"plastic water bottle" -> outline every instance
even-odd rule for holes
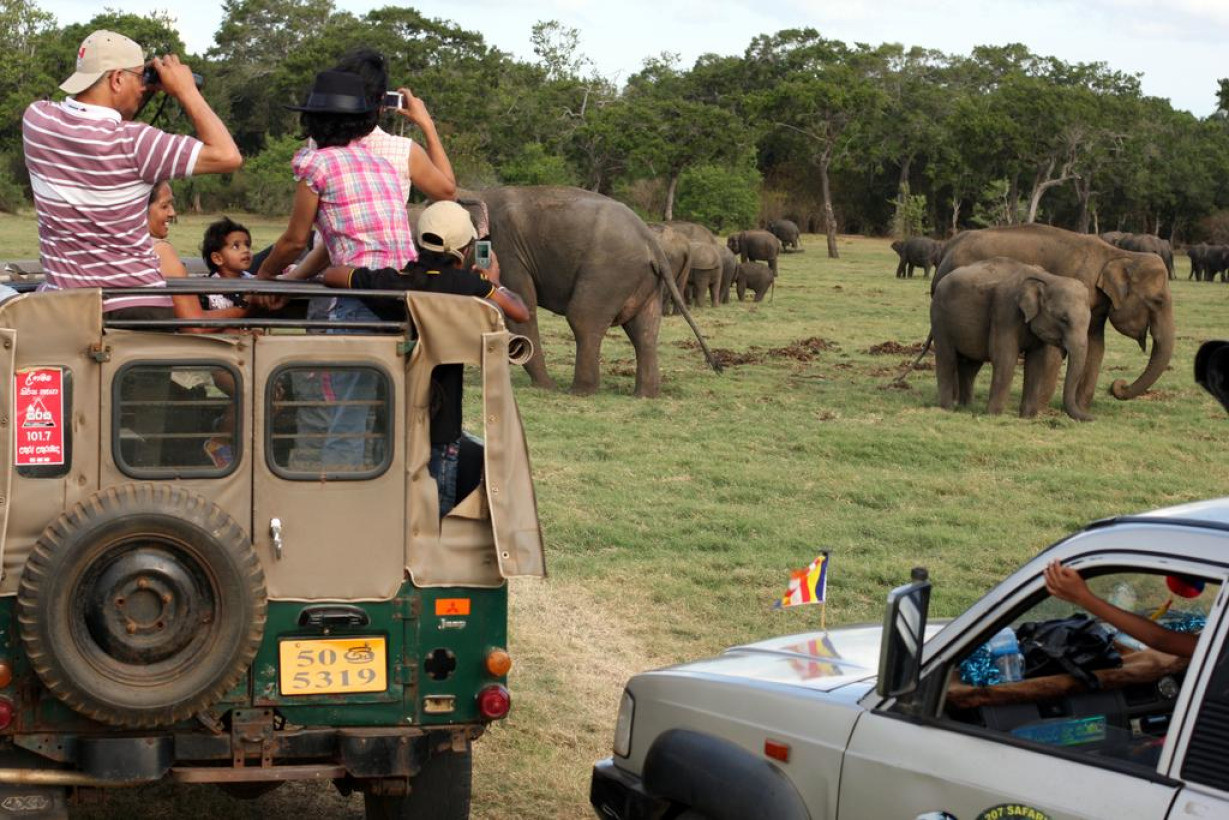
[[[1005,683],[1017,682],[1023,680],[1023,659],[1016,635],[1010,626],[1003,628],[991,638],[987,645],[992,661],[999,672],[1000,682]]]

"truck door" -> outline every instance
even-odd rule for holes
[[[265,570],[270,599],[375,601],[393,599],[404,578],[405,474],[404,436],[400,433],[400,397],[404,396],[404,359],[398,352],[399,337],[340,335],[269,335],[256,338],[256,385],[253,454],[253,540]]]

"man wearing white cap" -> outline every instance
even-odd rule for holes
[[[39,223],[40,251],[47,289],[86,287],[165,287],[147,227],[148,196],[161,180],[235,171],[243,160],[229,132],[198,91],[190,70],[174,54],[149,61],[159,80],[148,86],[143,78],[146,62],[141,46],[123,35],[101,29],[86,37],[77,53],[76,72],[59,87],[71,96],[63,102],[37,101],[28,107],[23,118],[23,144]],[[160,89],[178,101],[200,138],[168,134],[146,124],[132,121],[145,99]],[[109,316],[128,318],[168,318],[173,316],[170,297],[152,292],[148,295],[110,297],[103,305]]]
[[[427,207],[420,216],[416,233],[420,254],[401,271],[392,268],[374,269],[335,266],[325,270],[324,281],[329,287],[386,290],[414,290],[486,298],[498,305],[511,321],[520,322],[528,321],[529,311],[519,296],[501,285],[498,262],[492,252],[490,266],[487,270],[471,270],[476,232],[468,212],[456,202],[442,200]],[[432,390],[430,424],[431,454],[428,465],[429,474],[437,481],[440,516],[446,515],[456,503],[458,461],[462,444],[462,406],[463,366],[458,364],[438,365],[432,374]],[[404,303],[371,299],[368,306],[382,319],[404,320]]]

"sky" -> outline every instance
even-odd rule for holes
[[[580,50],[604,77],[620,82],[639,69],[645,58],[668,52],[680,55],[682,67],[690,67],[700,54],[741,55],[753,37],[789,28],[813,27],[826,38],[876,45],[887,41],[936,49],[951,54],[968,54],[975,45],[1025,44],[1033,53],[1055,56],[1067,62],[1102,62],[1119,71],[1141,74],[1144,93],[1169,99],[1174,107],[1204,117],[1216,111],[1217,78],[1229,75],[1222,56],[1229,37],[1229,0],[777,0],[773,3],[751,0],[550,0],[543,1],[471,0],[461,3],[438,0],[335,0],[337,8],[360,14],[377,7],[406,3],[430,18],[448,20],[483,35],[487,43],[525,60],[534,60],[529,38],[536,21],[555,20],[580,32]],[[221,2],[178,3],[171,14],[189,51],[199,53],[209,48],[222,17]],[[36,0],[39,7],[54,14],[60,24],[89,21],[100,9],[97,0]],[[172,8],[167,0],[110,0],[108,7],[137,14]]]

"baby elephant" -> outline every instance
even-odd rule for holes
[[[739,301],[743,301],[746,290],[750,289],[755,292],[754,302],[761,301],[775,281],[775,274],[769,266],[756,262],[743,262],[737,266],[734,280],[736,284],[737,294]]]
[[[1065,350],[1068,358],[1062,405],[1069,416],[1080,421],[1092,420],[1080,406],[1076,395],[1086,361],[1090,312],[1088,288],[1078,280],[1055,276],[1039,268],[1000,256],[953,270],[936,286],[931,305],[932,334],[935,347],[939,402],[944,409],[970,404],[975,377],[984,362],[991,362],[993,370],[988,407],[989,414],[1001,413],[1007,401],[1019,353],[1025,354],[1023,395],[1020,407],[1020,417],[1033,417],[1052,390],[1060,361],[1057,348]]]

